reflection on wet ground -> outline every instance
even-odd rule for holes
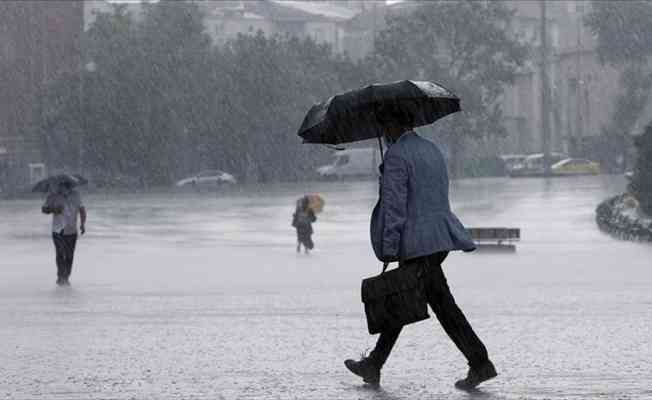
[[[650,346],[652,309],[652,246],[618,241],[599,233],[593,220],[596,203],[624,189],[625,182],[619,177],[585,177],[546,181],[538,179],[499,179],[458,181],[452,189],[453,207],[467,226],[518,226],[523,232],[516,254],[453,254],[444,265],[454,295],[489,349],[501,375],[472,395],[456,391],[451,383],[467,372],[464,360],[433,318],[406,328],[384,370],[382,390],[376,392],[362,385],[342,367],[342,360],[373,346],[374,338],[367,334],[359,292],[360,279],[379,271],[368,245],[368,220],[377,190],[374,182],[318,183],[257,188],[225,193],[181,193],[85,196],[90,215],[88,234],[80,240],[70,289],[54,288],[55,270],[47,218],[39,214],[39,199],[0,202],[0,252],[0,398],[15,399],[328,399],[413,399],[417,398],[490,399],[652,399],[652,350]],[[289,224],[295,198],[306,192],[320,192],[328,202],[315,227],[316,251],[309,256],[294,254],[295,235]]]

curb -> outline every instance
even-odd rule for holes
[[[628,215],[626,215],[622,212],[625,205],[625,199],[628,195],[622,194],[603,201],[596,209],[596,222],[600,230],[622,240],[648,242],[652,242],[652,223],[648,223],[640,220],[635,219]]]

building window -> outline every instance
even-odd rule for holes
[[[576,5],[571,2],[568,2],[567,5],[567,9],[568,13],[574,13],[576,9]]]
[[[560,35],[559,28],[556,24],[552,26],[551,31],[551,38],[552,46],[556,48],[560,46],[559,45]]]
[[[322,42],[326,41],[325,34],[324,30],[321,28],[316,28],[313,32],[312,37],[313,35],[313,39],[317,42]]]
[[[588,1],[584,0],[577,0],[579,1],[569,2],[567,3],[567,7],[568,13],[573,14],[575,13],[582,14],[589,10],[588,9],[589,6]]]
[[[12,62],[15,57],[15,50],[13,38],[8,34],[7,30],[3,31],[0,27],[0,58],[4,64],[5,63]]]
[[[39,181],[45,178],[45,165],[42,163],[31,163],[27,166],[29,167],[30,183],[30,184],[34,184]]]
[[[568,84],[569,90],[572,94],[573,93],[577,90],[578,86],[578,79],[574,77],[568,79]]]

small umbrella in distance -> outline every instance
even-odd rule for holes
[[[312,211],[316,214],[321,213],[323,210],[325,202],[322,197],[318,194],[308,194],[305,196],[308,200],[308,208],[312,209]]]

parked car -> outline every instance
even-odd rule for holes
[[[526,156],[522,163],[514,164],[509,174],[512,177],[542,176],[544,173],[544,167],[543,163],[544,155],[541,153],[537,153]],[[551,165],[568,158],[568,155],[562,153],[552,152],[549,156]]]
[[[182,187],[190,185],[195,186],[215,186],[221,184],[235,184],[237,181],[234,176],[226,172],[219,170],[206,170],[200,172],[196,175],[180,180],[176,183],[176,187]]]
[[[565,176],[570,175],[596,175],[600,173],[600,167],[599,163],[584,159],[568,158],[551,165],[551,171],[553,175],[561,175]]]
[[[381,162],[380,152],[378,148],[370,147],[368,148],[355,148],[337,151],[333,156],[333,161],[329,164],[317,168],[317,172],[321,178],[339,179],[347,177],[377,176],[378,172],[378,167]]]
[[[511,173],[514,169],[523,168],[527,155],[519,154],[510,154],[506,155],[499,155],[500,159],[504,162],[505,167],[505,171],[507,174]]]

